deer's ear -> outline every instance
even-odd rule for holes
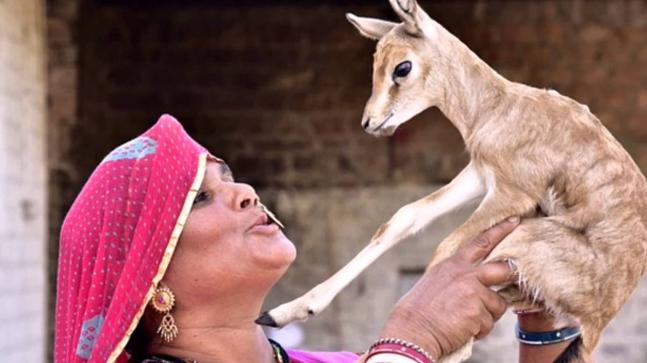
[[[431,19],[418,4],[416,0],[389,0],[390,3],[393,9],[403,22],[407,33],[417,36],[421,36],[434,30]],[[426,35],[432,35],[431,33]]]
[[[356,16],[350,13],[346,13],[346,17],[350,23],[354,25],[362,35],[366,37],[371,39],[378,40],[392,29],[397,23],[376,19],[373,18],[361,17]]]

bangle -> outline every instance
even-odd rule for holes
[[[410,357],[398,354],[392,353],[375,353],[367,358],[364,363],[418,363],[418,361]]]
[[[521,329],[517,323],[515,329],[516,336],[519,341],[524,344],[537,346],[561,343],[580,336],[582,331],[577,327],[568,327],[554,331],[542,332],[529,332]]]
[[[386,354],[395,354],[409,358],[410,361],[418,363],[436,363],[436,361],[422,348],[416,344],[397,338],[382,338],[373,343],[369,349],[367,359],[367,363],[372,356]]]

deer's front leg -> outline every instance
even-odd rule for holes
[[[400,241],[405,239],[418,231],[428,224],[451,211],[485,195],[485,185],[475,168],[470,164],[449,184],[428,196],[405,206],[398,210],[390,220],[379,228],[367,246],[363,249],[345,266],[327,280],[314,288],[304,295],[292,301],[282,305],[261,316],[256,321],[261,324],[280,327],[297,320],[305,320],[309,317],[317,314],[327,307],[334,297],[367,267],[380,256]]]

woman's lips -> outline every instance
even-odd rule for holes
[[[268,223],[268,217],[267,215],[263,213],[257,218],[253,226],[251,227],[254,227],[258,225],[264,225]]]
[[[271,222],[266,214],[259,215],[259,217],[249,230],[254,233],[267,234],[271,234],[275,232],[279,229],[279,226]]]
[[[273,223],[269,224],[264,224],[256,225],[250,230],[252,233],[256,233],[261,234],[270,235],[278,231],[279,230],[279,226]]]

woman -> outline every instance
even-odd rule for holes
[[[261,328],[254,323],[266,294],[295,258],[295,248],[261,204],[251,186],[235,182],[227,165],[190,138],[175,119],[166,114],[146,133],[112,151],[94,171],[68,213],[61,231],[56,318],[55,362],[264,362],[355,362],[359,357],[351,353],[312,353],[283,350],[277,343],[268,341]],[[402,339],[419,345],[407,345],[408,354],[432,361],[461,346],[472,336],[485,336],[507,307],[502,299],[486,287],[508,283],[512,274],[506,264],[477,265],[517,223],[518,219],[495,227],[463,248],[457,255],[431,269],[410,293],[399,302],[386,322],[382,336]],[[368,360],[390,361],[388,352],[381,352]],[[553,358],[569,344],[565,342],[551,347],[560,348]],[[401,362],[416,361],[400,354]],[[539,325],[546,324],[546,319],[536,319]]]

